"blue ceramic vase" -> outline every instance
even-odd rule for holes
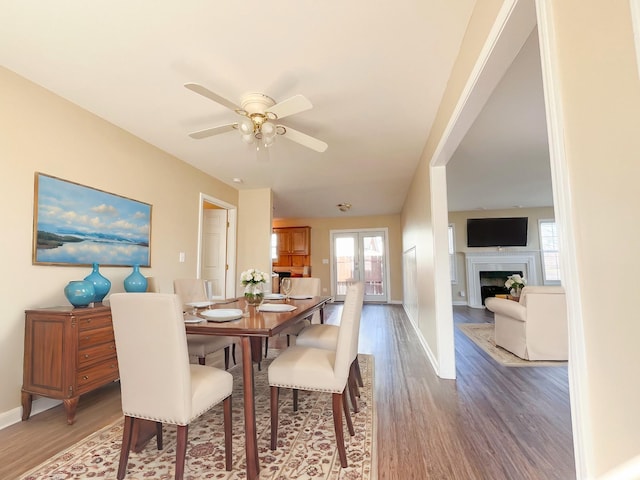
[[[76,308],[86,307],[94,301],[95,289],[92,282],[85,280],[79,280],[77,281],[70,281],[64,289],[64,293],[69,302]]]
[[[104,298],[110,290],[111,286],[111,282],[99,272],[99,266],[97,263],[93,263],[93,268],[92,273],[85,277],[85,280],[92,282],[94,286],[95,291],[95,295],[94,302],[102,302]]]
[[[139,265],[135,264],[137,265],[133,265],[133,272],[129,276],[125,278],[124,283],[124,288],[126,292],[145,292],[147,288],[147,279],[140,273],[139,269]]]

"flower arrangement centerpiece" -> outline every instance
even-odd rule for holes
[[[241,273],[241,281],[243,286],[245,286],[244,296],[248,304],[253,305],[259,305],[262,301],[264,297],[264,292],[262,287],[267,281],[268,275],[265,273],[252,268]]]
[[[522,289],[526,286],[526,279],[519,274],[514,274],[507,277],[507,279],[505,283],[505,287],[510,290],[510,294],[515,297],[519,297]]]

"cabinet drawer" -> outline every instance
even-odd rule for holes
[[[86,330],[79,333],[78,348],[81,350],[85,348],[105,343],[114,342],[114,335],[112,327],[110,326]]]
[[[112,359],[99,363],[87,368],[83,368],[78,371],[76,376],[77,386],[77,394],[81,394],[91,390],[118,378],[118,367],[115,355]]]
[[[111,315],[107,314],[108,315],[101,315],[82,317],[78,319],[78,324],[79,332],[83,332],[91,329],[107,327],[112,325]]]
[[[78,365],[81,369],[97,362],[110,359],[112,357],[117,364],[115,342],[112,340],[111,342],[85,348],[78,351]]]

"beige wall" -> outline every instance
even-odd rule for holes
[[[243,233],[238,238],[238,267],[237,271],[238,283],[237,291],[239,296],[243,291],[240,281],[240,275],[243,271],[253,268],[269,274],[271,270],[271,247],[272,195],[271,188],[260,189],[244,190],[239,191],[239,205],[238,230]]]
[[[554,211],[552,207],[530,208],[497,210],[449,212],[449,223],[454,225],[456,242],[455,247],[456,252],[457,284],[451,285],[453,304],[467,304],[468,290],[466,284],[466,259],[465,254],[469,252],[486,252],[497,251],[495,247],[467,248],[466,239],[466,222],[468,218],[528,217],[528,243],[526,247],[504,247],[501,251],[510,252],[526,251],[531,252],[540,252],[538,221],[542,219],[554,219]],[[542,282],[542,265],[538,256],[537,270],[540,276],[540,282]],[[459,294],[465,292],[465,297]]]
[[[567,275],[572,281],[566,286],[571,319],[581,325],[571,332],[584,331],[584,335],[572,337],[572,350],[578,353],[579,365],[570,365],[572,384],[572,405],[581,407],[573,412],[583,465],[579,465],[579,478],[597,478],[619,465],[638,457],[640,441],[640,412],[636,406],[640,397],[640,379],[628,369],[640,363],[640,324],[634,295],[620,295],[620,279],[628,279],[633,292],[633,276],[640,268],[640,261],[635,252],[640,231],[637,209],[640,199],[637,184],[640,177],[640,135],[640,92],[629,5],[626,0],[603,3],[595,0],[569,0],[561,2],[539,0],[551,11],[557,44],[557,54],[552,49],[551,60],[554,70],[544,78],[556,82],[563,130],[559,132],[567,162],[559,159],[553,193],[562,200],[555,203],[555,217],[561,229],[571,227],[571,232],[561,232],[565,247],[565,261],[571,261]],[[436,287],[428,282],[433,265],[432,228],[428,164],[452,115],[466,81],[502,2],[487,0],[476,4],[466,36],[402,213],[403,250],[417,246],[418,279],[419,326],[430,350],[437,353],[435,312],[430,306]]]
[[[373,228],[388,228],[388,232],[390,275],[390,294],[389,298],[391,302],[402,302],[402,265],[400,215],[389,215],[387,216],[349,217],[327,218],[308,218],[274,219],[272,227],[311,226],[311,268],[312,276],[321,278],[323,294],[331,293],[330,276],[330,264],[322,264],[322,259],[330,259],[330,230],[337,230]]]
[[[239,204],[237,191],[84,110],[0,67],[0,159],[1,165],[0,188],[3,247],[0,251],[2,270],[0,277],[0,375],[3,385],[0,391],[0,424],[9,417],[20,415],[20,390],[22,382],[22,366],[24,323],[24,310],[28,308],[68,304],[63,294],[63,288],[70,280],[83,278],[90,273],[90,267],[32,266],[32,239],[34,172],[41,172],[152,204],[151,268],[141,269],[144,275],[158,277],[161,291],[171,292],[173,278],[196,276],[199,197],[200,191],[233,205]],[[112,283],[112,292],[123,291],[123,280],[132,269],[111,267],[100,270]],[[186,252],[186,262],[178,263],[179,252]]]
[[[587,447],[585,454],[591,474],[596,478],[617,465],[640,455],[640,378],[633,369],[640,363],[638,304],[635,294],[621,294],[629,284],[631,292],[637,291],[633,278],[640,269],[640,260],[637,253],[640,228],[638,181],[640,177],[640,86],[634,46],[629,0],[618,0],[604,3],[596,0],[566,0],[561,2],[547,2],[551,9],[557,44],[557,58],[551,58],[556,63],[559,99],[564,118],[563,138],[566,161],[562,166],[567,177],[566,210],[556,208],[557,217],[573,225],[570,252],[575,264],[575,281],[566,286],[571,314],[580,322],[584,333],[585,369],[576,373],[584,383],[584,398],[581,422]]]
[[[434,281],[434,273],[435,258],[431,195],[429,163],[439,143],[487,36],[494,22],[502,3],[500,0],[484,0],[476,4],[445,92],[431,130],[423,153],[405,201],[401,215],[402,235],[402,251],[406,252],[415,247],[417,268],[417,284],[412,298],[416,297],[418,318],[414,319],[426,343],[428,353],[436,366],[440,363],[442,353],[438,351],[438,328],[436,316],[436,285]]]

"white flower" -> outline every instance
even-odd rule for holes
[[[515,274],[508,276],[504,286],[508,289],[523,289],[526,284],[526,279],[519,274]]]
[[[259,271],[255,269],[249,269],[249,270],[242,272],[240,278],[243,285],[262,283],[265,283],[267,280],[267,275],[263,272]]]

